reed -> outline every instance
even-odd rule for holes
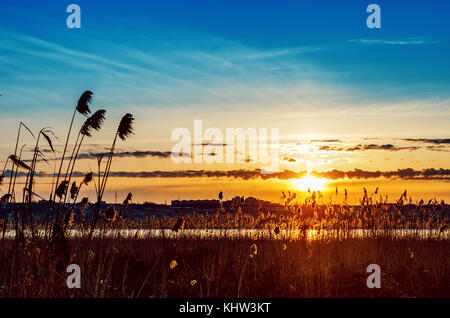
[[[0,297],[75,297],[84,298],[107,297],[117,298],[142,297],[173,297],[180,298],[214,297],[274,298],[326,297],[450,297],[449,283],[450,273],[448,266],[450,250],[449,241],[402,239],[394,240],[381,238],[377,240],[367,239],[320,240],[310,242],[243,238],[212,240],[179,236],[173,239],[144,237],[137,240],[120,238],[74,238],[69,241],[67,255],[55,255],[44,240],[27,241],[18,246],[20,253],[14,252],[16,246],[13,241],[7,240],[0,251],[0,279],[2,290]],[[65,266],[78,263],[83,270],[82,289],[67,289]],[[367,265],[377,263],[383,271],[381,289],[368,289],[366,285]],[[250,247],[257,243],[257,253],[250,257]]]
[[[80,136],[82,137],[79,142],[75,144],[74,151],[69,162],[69,163],[64,180],[68,179],[69,184],[70,183],[73,172],[78,155],[84,139],[86,137],[92,137],[92,130],[99,131],[105,119],[105,115],[106,111],[102,109],[97,111],[93,115],[86,119],[86,120],[80,129],[77,139],[77,142]],[[66,195],[63,203],[66,203]]]
[[[92,234],[97,224],[100,215],[101,209],[101,202],[105,191],[108,178],[114,154],[117,138],[119,138],[124,142],[133,132],[133,126],[134,118],[132,114],[126,113],[122,118],[120,122],[117,130],[108,156],[106,165],[105,170],[101,179],[100,178],[100,168],[101,162],[103,157],[99,157],[98,164],[99,183],[97,195],[96,213],[95,214],[94,220],[92,223],[91,230],[89,234],[89,238],[92,238]]]
[[[76,114],[77,112],[84,116],[86,116],[91,113],[89,106],[92,100],[93,93],[90,91],[85,91],[80,97],[74,110],[67,135],[66,141],[64,145],[64,148],[60,162],[60,164],[55,183],[55,185],[58,185],[62,170],[68,145],[69,143],[71,132]],[[56,193],[52,199],[55,200],[56,198]],[[74,147],[76,147],[76,143]]]

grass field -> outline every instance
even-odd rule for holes
[[[117,212],[113,206],[106,208],[92,205],[89,213],[88,205],[82,203],[65,207],[59,222],[52,215],[43,222],[34,222],[22,212],[23,222],[16,223],[14,209],[10,214],[9,222],[2,225],[3,233],[15,235],[2,236],[0,254],[0,297],[178,297],[450,297],[450,241],[448,237],[449,205],[436,201],[409,203],[405,193],[395,204],[390,204],[379,198],[365,194],[359,206],[349,206],[345,203],[317,203],[313,192],[303,203],[287,199],[282,214],[259,210],[256,215],[244,214],[241,209],[243,200],[227,211],[222,208],[211,214],[188,214],[175,218],[161,217],[130,220],[126,218],[127,206],[126,201]],[[78,264],[81,270],[81,289],[68,289],[66,268],[70,264]],[[369,274],[366,267],[375,263],[381,267],[381,289],[368,289],[366,282]],[[217,230],[223,236],[209,235],[200,238],[195,232],[209,233]],[[233,236],[229,234],[252,229],[251,234]],[[27,206],[11,205],[19,209]],[[124,229],[129,235],[122,235]]]
[[[302,240],[214,239],[199,239],[182,237],[178,239],[156,238],[122,239],[67,239],[63,248],[56,249],[44,240],[28,240],[18,245],[15,240],[5,240],[0,251],[0,297],[450,297],[450,242],[446,240],[430,240],[383,238],[373,238],[332,240],[322,239],[311,241]],[[82,281],[80,289],[69,289],[66,285],[66,266],[71,263],[80,265]],[[369,275],[366,271],[367,266],[373,263],[378,264],[382,271],[381,289],[369,289],[365,282]]]

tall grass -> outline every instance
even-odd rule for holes
[[[95,112],[92,116],[88,117],[91,112],[90,107],[93,95],[92,91],[85,91],[79,98],[73,113],[61,157],[57,159],[53,138],[57,139],[50,128],[46,127],[40,130],[36,137],[26,125],[20,121],[14,153],[8,157],[0,177],[0,186],[4,184],[6,169],[11,163],[8,192],[1,196],[1,204],[4,215],[2,223],[2,241],[4,241],[6,233],[11,229],[9,215],[13,214],[13,226],[17,241],[25,241],[29,232],[32,239],[38,235],[52,240],[55,245],[57,240],[64,240],[65,231],[69,228],[72,222],[74,208],[81,209],[84,205],[87,209],[87,200],[83,199],[79,205],[75,204],[83,184],[88,185],[93,178],[93,173],[88,173],[78,186],[72,179],[73,172],[85,137],[91,137],[93,131],[99,131],[104,121],[106,111],[102,109]],[[35,192],[36,182],[36,174],[38,163],[45,163],[50,165],[41,144],[42,140],[46,141],[46,145],[54,154],[55,166],[49,205],[43,224],[35,224],[33,209],[33,202],[35,198],[44,199]],[[106,154],[107,160],[101,182],[99,180],[97,200],[100,203],[105,189],[115,149],[117,138],[125,141],[133,132],[132,124],[135,118],[130,114],[125,114],[122,119],[116,132],[110,152]],[[22,128],[26,129],[36,141],[32,154],[32,158],[24,160],[22,156],[23,145],[19,156],[18,152]],[[75,124],[75,118],[77,113],[86,117],[85,122],[81,126],[70,156],[65,173],[62,172],[67,152],[70,146],[70,136]],[[26,179],[22,195],[22,203],[19,203],[15,191],[16,180],[19,168],[26,171]],[[99,203],[97,211],[98,216],[102,211]],[[78,214],[79,225],[81,222],[81,214]],[[60,169],[56,172],[57,160]],[[37,233],[36,226],[40,229]]]
[[[92,223],[91,230],[89,234],[90,239],[94,230],[97,224],[101,211],[101,203],[104,193],[109,175],[110,170],[113,158],[117,140],[118,137],[124,142],[133,132],[133,125],[134,119],[131,114],[127,113],[122,118],[120,122],[117,130],[108,156],[105,170],[101,179],[100,178],[100,170],[101,162],[103,157],[99,157],[98,163],[99,181],[97,193],[97,198],[96,211],[94,219]]]
[[[7,241],[0,251],[0,297],[143,297],[312,297],[450,297],[449,281],[450,277],[450,241],[403,239],[356,239],[307,241],[236,239],[207,240],[196,238],[181,237],[172,239],[143,237],[139,239],[109,238],[95,238],[89,241],[85,238],[70,239],[66,254],[55,254],[45,241],[40,240],[26,241],[17,248],[13,241]],[[82,270],[81,289],[68,289],[66,285],[67,274],[65,270],[68,264],[79,264]],[[379,264],[382,270],[381,289],[369,289],[366,284],[368,264]],[[252,253],[252,245],[257,245],[257,254]]]
[[[0,178],[0,187],[5,176],[4,175],[8,162],[8,160],[11,160],[12,164],[10,172],[10,179],[9,183],[8,192],[6,195],[2,196],[1,201],[2,204],[6,205],[6,212],[4,218],[5,225],[8,221],[8,217],[10,210],[10,199],[15,195],[14,188],[17,174],[19,167],[23,167],[28,168],[20,159],[21,155],[17,159],[17,152],[18,150],[22,127],[26,129],[30,133],[33,138],[35,138],[33,134],[29,128],[22,122],[20,121],[17,136],[15,145],[14,154],[9,156],[5,163],[5,165]],[[2,242],[4,239],[6,229],[7,228],[3,227],[2,238]]]
[[[65,158],[66,153],[69,142],[72,129],[75,118],[77,112],[84,116],[86,116],[91,113],[89,106],[92,100],[93,93],[90,91],[85,91],[80,97],[74,110],[67,135],[66,141],[64,145],[64,149],[62,155],[56,181],[56,185],[59,185],[59,180],[62,170],[63,165]],[[76,148],[78,139],[75,144],[74,148]],[[56,198],[56,192],[53,199],[54,201]]]

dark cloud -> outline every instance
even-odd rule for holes
[[[163,151],[165,152],[159,151],[122,151],[114,153],[114,158],[137,158],[154,157],[163,159],[170,158],[172,154],[170,151]],[[108,155],[108,151],[103,152],[90,152],[82,153],[78,155],[78,159],[82,160],[83,159],[95,159],[102,155]],[[22,161],[28,162],[32,161],[31,159],[26,159]],[[179,154],[179,156],[190,156],[187,154]],[[46,160],[55,160],[55,158],[47,158],[46,156]],[[56,160],[61,160],[61,158],[56,158]],[[176,154],[173,155],[176,156]]]
[[[215,170],[211,171],[205,170],[189,170],[167,171],[159,171],[137,172],[130,173],[128,172],[111,172],[109,176],[116,177],[125,177],[148,178],[199,178],[203,177],[210,178],[233,178],[245,180],[258,179],[258,178],[265,179],[271,179],[276,178],[282,180],[304,177],[307,173],[307,171],[296,172],[287,170],[272,174],[261,174],[261,169],[249,170],[239,169],[241,170],[230,170],[226,171],[220,170]]]
[[[432,151],[441,152],[450,152],[450,148],[446,147],[448,146],[442,145],[438,145],[440,146],[427,146],[425,149]]]
[[[323,177],[334,180],[339,179],[346,177],[350,179],[368,179],[384,177],[387,178],[414,179],[450,179],[450,169],[442,169],[444,168],[436,169],[432,168],[420,170],[415,170],[411,168],[407,168],[405,169],[401,169],[390,171],[368,171],[357,169],[350,171],[345,172],[337,170],[333,170],[324,172],[312,172],[312,174],[318,177]]]
[[[450,144],[450,138],[442,139],[437,139],[419,138],[409,138],[407,139],[403,139],[401,140],[412,142],[430,143],[433,144]]]
[[[172,155],[170,151],[163,151],[165,152],[157,151],[124,151],[122,152],[118,152],[114,154],[114,157],[124,158],[127,157],[142,158],[147,157],[168,158]],[[78,155],[79,160],[80,159],[91,159],[96,158],[101,155],[103,154],[107,154],[109,153],[89,152],[91,153],[86,153]]]
[[[284,180],[301,178],[308,174],[308,171],[296,171],[286,170],[271,174],[261,174],[261,169],[249,170],[241,169],[239,170],[186,170],[164,171],[147,171],[137,172],[115,171],[110,172],[111,177],[126,178],[233,178],[245,180],[258,179],[277,179]],[[390,179],[412,179],[435,180],[450,180],[450,169],[438,168],[440,169],[430,168],[421,170],[417,170],[410,168],[387,171],[368,171],[359,169],[355,169],[350,171],[331,170],[322,172],[315,171],[309,172],[314,176],[335,180],[347,178],[352,179],[370,179],[383,177]],[[85,176],[86,172],[74,172],[73,176],[76,178],[81,178]],[[38,172],[37,177],[52,177],[52,174]],[[19,177],[27,176],[25,172],[19,171]],[[10,172],[9,169],[4,175],[9,176]]]
[[[318,148],[318,150],[325,151],[342,151],[345,149],[341,147],[336,147],[327,145],[323,145]]]
[[[195,146],[214,146],[218,147],[222,146],[225,147],[229,144],[223,143],[208,143],[194,144],[194,143],[190,145]]]
[[[297,161],[295,158],[287,157],[283,157],[282,160],[283,162],[294,163]]]
[[[419,148],[417,147],[401,147],[395,146],[392,144],[384,144],[380,145],[372,144],[366,144],[368,145],[359,146],[360,150],[364,151],[365,150],[382,150],[391,151],[410,150],[408,151],[416,150]]]
[[[400,151],[404,150],[413,151],[421,149],[432,151],[445,152],[449,152],[450,150],[444,146],[428,146],[424,147],[412,146],[396,146],[392,144],[383,144],[379,145],[375,144],[367,144],[363,145],[359,144],[352,147],[347,147],[335,146],[325,145],[318,147],[318,150],[327,151],[345,151],[349,152],[362,151],[374,150],[395,151]]]
[[[124,177],[153,178],[157,177],[164,178],[170,178],[185,177],[189,178],[196,177],[226,177],[237,178],[245,180],[261,178],[262,179],[277,179],[284,180],[304,177],[309,172],[305,171],[297,171],[286,170],[272,174],[261,174],[260,169],[250,170],[239,169],[241,170],[231,170],[225,171],[217,170],[213,171],[203,170],[158,171],[142,172],[110,172],[111,177]],[[368,171],[357,169],[349,171],[344,171],[334,170],[322,172],[313,171],[309,173],[314,176],[335,180],[342,179],[346,177],[350,179],[368,179],[384,177],[389,178],[414,179],[414,178],[427,179],[450,179],[450,169],[436,169],[432,168],[421,170],[408,169],[400,169],[392,171]],[[79,175],[84,177],[84,174]]]

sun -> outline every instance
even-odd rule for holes
[[[328,181],[327,179],[323,178],[317,178],[312,176],[308,174],[308,175],[304,177],[299,179],[295,179],[291,180],[293,187],[301,191],[303,191],[307,192],[308,190],[313,191],[324,191],[326,188]]]

